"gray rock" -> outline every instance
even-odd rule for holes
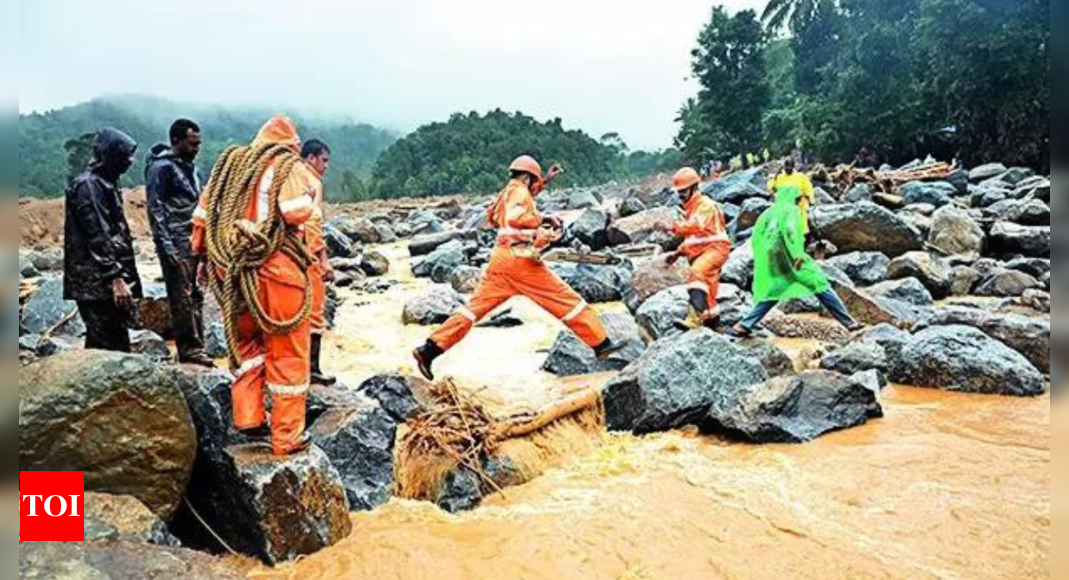
[[[892,280],[899,280],[915,278],[928,290],[935,299],[943,299],[950,295],[953,282],[953,269],[948,261],[926,252],[911,252],[892,260],[888,268],[888,278]],[[925,301],[917,302],[911,299],[899,298],[911,303],[923,306],[931,303]]]
[[[837,203],[836,199],[822,188],[817,186],[814,190],[814,206],[818,206],[833,205]]]
[[[969,180],[974,183],[979,183],[999,176],[1005,173],[1007,169],[1002,163],[993,163],[980,166],[974,169],[969,172]]]
[[[658,341],[641,357],[625,369],[604,388],[604,398],[609,429],[615,431],[631,431],[638,434],[669,430],[691,424],[699,424],[705,421],[711,407],[719,401],[732,398],[737,390],[766,381],[767,374],[760,364],[726,339],[707,330],[697,330],[677,338]]]
[[[998,222],[992,228],[990,234],[990,245],[993,252],[998,255],[1022,255],[1030,257],[1050,258],[1051,231],[1049,226],[1023,226],[1007,222]]]
[[[1003,201],[1009,198],[1009,193],[1005,190],[995,188],[983,187],[973,192],[971,201],[972,207],[986,208]]]
[[[19,253],[19,266],[20,278],[35,278],[39,276],[39,272],[27,255],[24,255],[21,250]]]
[[[837,256],[825,260],[825,265],[830,265],[842,271],[851,280],[858,285],[867,286],[882,282],[887,279],[887,273],[890,259],[880,252],[856,252],[848,254]]]
[[[853,381],[859,383],[875,393],[879,393],[889,385],[884,374],[877,370],[869,370],[855,374],[850,377]]]
[[[795,373],[794,363],[788,355],[770,341],[755,338],[742,341],[737,345],[749,358],[759,360],[769,377],[787,376]]]
[[[426,326],[444,323],[454,311],[465,304],[463,297],[447,286],[434,286],[426,292],[411,299],[404,306],[402,319],[405,325],[415,324]]]
[[[811,220],[822,236],[837,246],[840,252],[846,253],[855,252],[878,251],[893,257],[909,252],[923,249],[924,239],[920,231],[902,218],[886,209],[871,203],[863,202],[849,205],[836,205],[814,208],[811,212]]]
[[[1017,167],[1009,169],[1005,172],[997,177],[996,179],[1012,186],[1015,186],[1022,182],[1035,176],[1035,171],[1029,168]]]
[[[357,251],[357,248],[348,237],[329,223],[323,226],[323,237],[328,249],[329,256],[337,258],[349,258],[354,256]]]
[[[130,496],[123,496],[86,492],[84,499],[84,521],[85,541],[90,542],[106,540],[174,547],[180,547],[180,542],[169,533],[163,521],[138,500]]]
[[[389,224],[375,223],[375,231],[379,239],[379,243],[384,244],[392,244],[398,240],[398,236]]]
[[[953,282],[951,286],[951,296],[967,296],[971,294],[982,277],[981,273],[974,268],[967,266],[956,266],[953,270]]]
[[[998,220],[1028,226],[1051,226],[1051,209],[1047,204],[1038,199],[1031,199],[1021,200],[1011,199],[996,203],[986,208],[986,213]]]
[[[42,273],[59,273],[64,271],[64,257],[62,248],[50,248],[38,251],[31,251],[26,255],[33,265],[35,269]]]
[[[477,232],[473,230],[456,230],[451,231],[421,235],[413,239],[409,244],[409,252],[412,257],[416,257],[429,255],[441,246],[456,240],[475,240]]]
[[[600,209],[588,209],[574,222],[567,229],[568,235],[572,238],[577,240],[595,251],[601,250],[608,246],[609,241],[607,229],[609,221],[608,213]]]
[[[907,303],[870,294],[867,290],[861,290],[852,286],[833,282],[833,288],[844,302],[852,316],[859,322],[866,325],[877,325],[886,323],[901,328],[911,328],[919,315],[915,307]]]
[[[875,344],[882,348],[886,359],[886,367],[889,371],[895,367],[901,359],[901,352],[911,337],[909,333],[889,324],[881,324],[868,329],[864,333],[857,337],[857,341]]]
[[[743,202],[740,213],[736,221],[736,227],[740,230],[748,230],[754,227],[760,216],[766,211],[772,207],[772,203],[767,199],[759,197],[747,199]]]
[[[828,354],[821,362],[821,369],[833,371],[846,375],[852,375],[870,370],[885,372],[889,370],[888,358],[885,349],[874,341],[862,341],[851,343]]]
[[[444,284],[449,283],[450,278],[455,270],[460,267],[470,265],[468,257],[464,247],[460,242],[455,241],[445,244],[438,248],[418,264],[413,267],[413,273],[416,277],[423,278],[428,277],[438,284]]]
[[[630,198],[623,201],[620,205],[619,210],[619,214],[621,218],[626,218],[640,213],[647,210],[647,208],[640,199],[634,198]]]
[[[207,354],[214,359],[219,359],[227,356],[227,342],[224,325],[216,320],[206,324],[205,335],[205,346]]]
[[[141,328],[152,332],[166,339],[174,339],[174,330],[170,312],[170,305],[165,284],[159,283],[142,281],[143,297],[137,301],[138,319]]]
[[[574,265],[557,263],[552,265],[551,269],[565,282],[583,297],[590,304],[623,301],[624,292],[630,287],[631,272],[625,268],[616,266]]]
[[[1035,278],[1022,272],[1013,270],[997,270],[985,275],[975,289],[975,294],[979,296],[1008,297],[1019,297],[1026,291],[1032,289],[1043,289],[1042,284]]]
[[[722,281],[733,284],[741,288],[752,288],[754,264],[753,248],[751,242],[747,242],[734,248],[731,253],[721,272]]]
[[[357,396],[343,405],[335,406],[321,415],[308,430],[314,442],[326,455],[338,473],[348,500],[349,509],[353,511],[370,511],[385,504],[392,495],[394,476],[394,443],[396,438],[397,422],[377,403],[362,396]]]
[[[689,310],[689,294],[686,286],[676,286],[660,292],[649,298],[639,307],[635,315],[636,320],[646,338],[651,342],[678,333],[674,323],[687,317]]]
[[[376,277],[386,275],[390,269],[390,261],[383,254],[373,251],[368,251],[363,254],[360,265],[360,269],[368,276]]]
[[[436,497],[435,504],[444,511],[455,514],[464,511],[469,511],[477,507],[483,498],[482,481],[480,477],[468,468],[459,468],[450,471],[443,479]]]
[[[729,203],[740,205],[748,199],[756,197],[771,199],[771,194],[765,188],[769,176],[762,169],[758,168],[733,173],[720,179],[710,182],[703,186],[702,191],[720,203]]]
[[[951,203],[954,195],[957,193],[957,189],[953,184],[945,182],[911,182],[898,187],[898,192],[905,200],[907,204],[930,204],[936,207],[941,207]]]
[[[873,192],[871,186],[864,183],[856,185],[849,190],[843,198],[843,203],[848,203],[869,202],[873,201]]]
[[[915,278],[907,278],[889,281],[865,289],[866,292],[875,297],[886,298],[917,306],[930,306],[935,303],[933,297],[921,282]]]
[[[947,307],[935,310],[918,325],[917,329],[939,326],[959,325],[973,327],[1008,346],[1025,357],[1041,372],[1049,374],[1051,369],[1050,344],[1050,322],[1013,314],[993,314],[979,309],[956,307]]]
[[[158,546],[126,541],[98,541],[94,542],[28,542],[20,544],[18,550],[18,578],[28,580],[44,579],[57,580],[74,580],[78,579],[97,580],[121,579],[126,580],[160,580],[173,579],[194,580],[241,580],[246,577],[235,564],[216,557],[185,549]]]
[[[163,363],[170,362],[171,358],[171,354],[166,342],[160,336],[153,332],[144,330],[138,330],[136,331],[130,331],[130,335],[132,350],[132,354],[144,355],[158,362]]]
[[[170,519],[186,491],[196,452],[196,431],[173,368],[159,366],[147,357],[95,351],[65,352],[19,369],[19,471],[84,471],[86,490],[136,497],[163,519]]]
[[[865,385],[848,377],[825,371],[813,371],[790,377],[774,378],[763,384],[740,389],[713,405],[710,412],[710,419],[715,428],[756,443],[802,443],[814,440],[825,434],[862,425],[870,420],[883,417],[883,411],[878,399],[878,394]]]
[[[578,210],[600,208],[601,203],[590,191],[584,190],[575,190],[570,193],[568,200],[568,210]]]
[[[1005,269],[1016,270],[1025,273],[1036,278],[1040,278],[1050,273],[1051,263],[1049,259],[1035,258],[1022,258],[1012,260],[1004,264]]]
[[[639,327],[630,316],[613,313],[609,313],[601,317],[610,339],[615,343],[624,345],[623,349],[611,355],[606,361],[598,361],[593,350],[581,341],[571,331],[564,331],[559,334],[542,369],[557,376],[575,376],[622,370],[641,356],[646,350],[646,345],[640,335]]]
[[[1044,378],[1027,359],[1004,344],[971,327],[958,326],[938,326],[922,330],[912,337],[902,350],[901,358],[891,377],[894,382],[913,386],[971,393],[1019,396],[1036,396],[1044,394]]]
[[[681,212],[677,208],[657,207],[626,218],[616,220],[608,227],[608,241],[612,246],[643,243],[655,239],[662,225],[673,223],[681,218]]]
[[[1037,176],[1032,178],[1025,180],[1017,185],[1014,196],[1019,199],[1024,199],[1030,197],[1037,199],[1049,204],[1050,202],[1050,188],[1051,186],[1049,178]]]
[[[453,272],[450,278],[450,284],[455,291],[462,294],[470,294],[474,293],[482,277],[482,269],[471,266],[459,266]]]
[[[39,279],[37,290],[23,307],[20,323],[21,329],[29,334],[44,334],[54,329],[53,334],[60,336],[81,336],[85,334],[85,328],[75,302],[63,300],[63,277],[59,275],[46,275]],[[70,316],[69,322],[62,322]]]
[[[628,308],[634,313],[649,298],[666,289],[686,284],[690,269],[684,265],[682,261],[671,267],[667,266],[665,262],[667,255],[658,255],[642,262],[637,265],[631,277],[631,292],[627,292]]]
[[[375,401],[398,423],[405,423],[421,410],[421,406],[415,396],[410,380],[403,376],[394,374],[392,375],[380,375],[370,378],[360,385],[357,392]]]
[[[973,256],[979,256],[983,250],[985,239],[984,231],[968,212],[953,206],[947,206],[940,209],[934,214],[928,241],[934,246],[950,254]]]

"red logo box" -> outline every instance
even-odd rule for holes
[[[42,541],[79,542],[84,541],[84,472],[20,472],[20,541]]]

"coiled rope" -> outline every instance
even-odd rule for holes
[[[287,256],[305,273],[314,261],[300,233],[285,222],[279,208],[279,194],[300,158],[287,147],[280,144],[266,144],[259,146],[231,147],[225,150],[213,168],[207,188],[207,217],[206,242],[209,261],[217,275],[210,277],[212,288],[223,311],[229,358],[232,368],[239,368],[242,362],[238,347],[237,321],[241,314],[250,313],[262,333],[273,335],[288,335],[307,321],[311,312],[312,297],[310,284],[305,283],[305,297],[298,314],[291,320],[274,320],[260,301],[259,270],[273,254],[281,252]],[[275,172],[268,194],[268,217],[250,236],[236,225],[245,218],[253,195],[257,195],[260,178],[273,166]]]

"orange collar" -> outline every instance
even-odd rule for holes
[[[699,192],[692,196],[686,203],[684,207],[688,214],[696,210],[701,201],[703,194]]]

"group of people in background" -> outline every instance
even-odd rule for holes
[[[221,206],[235,198],[249,200],[225,231],[254,242],[246,248],[272,247],[271,253],[256,259],[255,296],[245,295],[229,333],[235,426],[250,439],[269,441],[276,455],[286,455],[306,449],[305,406],[311,384],[333,385],[321,366],[327,285],[335,279],[323,234],[323,176],[329,171],[331,151],[321,140],[302,142],[293,123],[283,116],[268,121],[245,151],[255,159],[242,171],[217,170],[219,183],[202,185],[195,163],[203,144],[200,126],[184,118],[172,124],[168,143],[152,147],[145,166],[148,215],[168,297],[179,363],[214,368],[215,362],[205,351],[204,317],[205,289],[211,286],[220,302],[234,298],[226,293],[227,270],[236,266],[210,257]],[[566,325],[603,360],[620,349],[590,306],[540,259],[543,252],[562,237],[561,220],[539,212],[535,199],[563,170],[555,164],[545,175],[537,159],[522,155],[509,166],[509,179],[488,210],[486,226],[497,230],[497,241],[487,269],[469,304],[461,307],[413,355],[421,374],[433,381],[435,361],[460,342],[477,323],[513,296],[526,296]],[[135,303],[143,292],[118,180],[133,166],[138,144],[119,130],[105,128],[96,135],[91,163],[66,191],[65,296],[76,302],[87,328],[86,348],[130,352],[129,330],[135,322]],[[749,337],[779,301],[814,295],[850,331],[859,329],[816,262],[805,252],[814,187],[791,159],[768,185],[776,200],[753,228],[755,308],[738,324],[724,332],[737,337]],[[675,325],[684,331],[706,328],[717,330],[720,324],[719,293],[721,272],[733,249],[722,208],[702,191],[703,175],[723,170],[719,163],[701,169],[684,168],[675,173],[672,186],[685,210],[684,220],[662,225],[665,232],[683,239],[679,249],[666,259],[667,268],[686,258],[689,265],[689,314]],[[254,244],[277,230],[297,241],[298,248]],[[278,150],[301,156],[299,161],[269,156]],[[269,426],[264,397],[272,396],[272,415]],[[251,188],[238,198],[234,184]]]

